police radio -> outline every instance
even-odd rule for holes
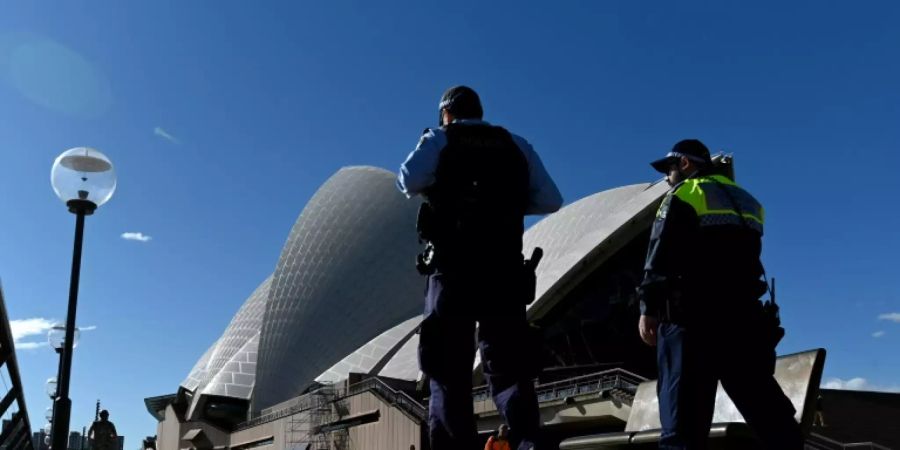
[[[779,307],[776,302],[775,289],[775,279],[771,278],[771,283],[765,282],[769,295],[769,299],[763,302],[762,306],[763,312],[763,319],[765,322],[765,330],[773,350],[785,335],[785,330],[781,325]]]

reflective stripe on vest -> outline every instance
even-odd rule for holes
[[[701,226],[736,225],[746,225],[762,234],[764,221],[764,210],[761,204],[747,192],[731,180],[726,177],[718,175],[713,176],[687,179],[673,194],[691,206],[697,213]],[[736,209],[733,202],[737,203]]]

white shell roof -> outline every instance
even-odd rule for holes
[[[379,376],[412,381],[418,381],[421,377],[421,373],[418,363],[418,352],[419,334],[414,334],[396,353],[378,374]],[[416,325],[422,320],[420,318]]]
[[[203,389],[200,394],[224,396],[249,400],[255,380],[259,338],[258,332],[242,346],[223,366]]]
[[[385,364],[384,357],[393,357],[396,352],[411,339],[423,316],[416,316],[401,323],[376,337],[340,361],[314,380],[320,383],[331,383],[347,379],[350,373],[369,373],[379,365]]]
[[[395,187],[395,173],[372,167],[350,167],[342,169],[326,181],[307,203],[292,229],[275,270],[261,336],[257,381],[253,396],[253,410],[258,411],[298,395],[318,376],[352,352],[381,333],[421,312],[423,279],[415,269],[415,256],[420,250],[415,229],[415,220],[420,201],[407,199]]]
[[[194,393],[191,411],[196,407],[202,395],[219,395],[249,400],[255,376],[258,339],[269,288],[272,279],[271,275],[258,286],[237,312],[221,336],[207,351],[197,363],[181,386]]]
[[[181,384],[181,386],[189,391],[194,392],[201,384],[205,384],[208,378],[207,373],[207,367],[211,356],[215,351],[218,340],[212,344],[195,364],[189,373],[187,377]]]

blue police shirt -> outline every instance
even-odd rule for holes
[[[400,167],[397,182],[397,188],[409,198],[419,194],[435,182],[435,172],[438,165],[440,152],[447,144],[447,138],[445,133],[441,128],[428,130],[421,138],[416,148],[409,155]],[[523,137],[510,133],[513,140],[525,156],[529,171],[529,202],[525,214],[547,214],[557,211],[562,205],[563,199],[555,183],[545,169],[539,157],[530,144]],[[472,119],[454,120],[455,123],[489,125],[489,123],[481,120]]]

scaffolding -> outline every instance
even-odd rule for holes
[[[321,428],[335,420],[337,403],[339,394],[333,385],[326,385],[300,398],[300,411],[292,416],[285,426],[285,450],[344,450],[348,448],[349,438],[347,431],[323,432]]]

